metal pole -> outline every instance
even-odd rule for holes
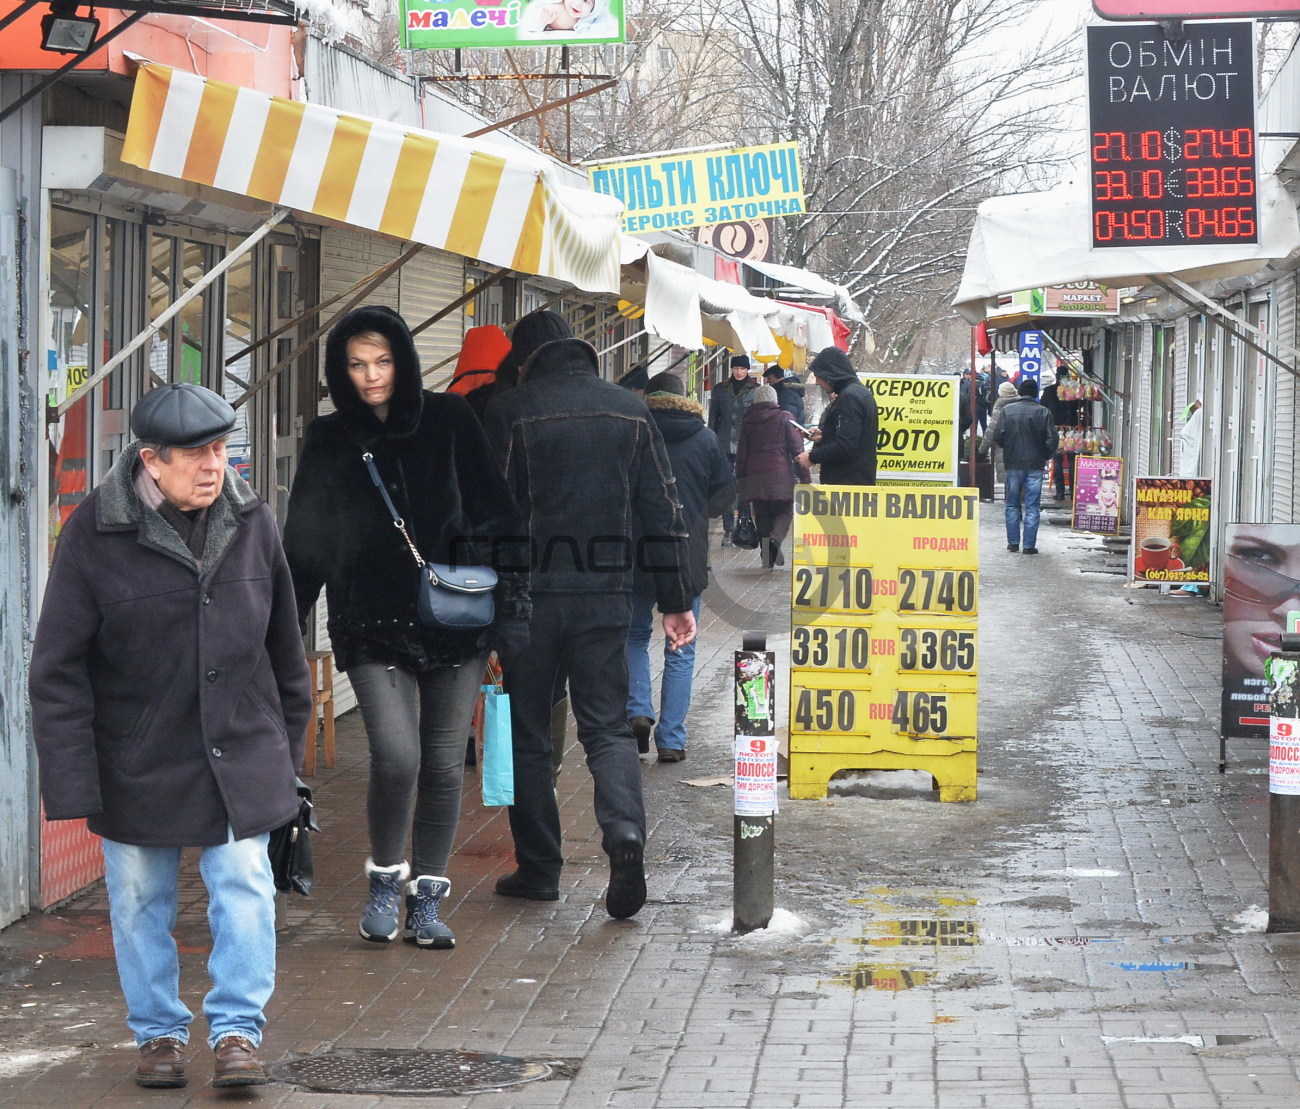
[[[1270,757],[1269,920],[1267,932],[1300,932],[1300,635],[1282,634],[1281,649],[1266,660],[1265,672],[1270,688]]]
[[[742,650],[735,652],[735,797],[733,835],[733,931],[744,933],[767,927],[774,912],[774,837],[775,833],[777,741],[775,735],[775,653],[766,651],[765,635],[758,633],[744,633]]]

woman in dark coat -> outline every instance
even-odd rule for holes
[[[792,504],[796,475],[802,484],[811,481],[808,469],[797,460],[804,447],[804,442],[789,413],[779,407],[775,390],[766,384],[757,390],[742,422],[736,459],[738,497],[741,502],[751,502],[759,539],[763,567],[785,564],[781,545],[789,530],[792,519]]]
[[[309,425],[289,502],[284,541],[302,620],[325,587],[329,612],[328,629],[339,669],[347,672],[359,702],[370,745],[368,899],[359,926],[363,938],[388,943],[398,936],[401,893],[406,892],[405,938],[425,947],[450,948],[456,941],[439,914],[451,886],[445,875],[458,821],[467,733],[492,639],[491,630],[448,631],[427,629],[417,621],[416,600],[419,566],[371,479],[362,454],[370,455],[422,560],[470,565],[489,561],[494,537],[520,534],[517,511],[478,421],[462,396],[424,391],[413,338],[401,317],[386,307],[363,307],[346,314],[329,334],[325,352],[325,378],[336,410]],[[518,627],[529,613],[523,575],[502,574],[497,600],[498,622]],[[405,850],[413,832],[414,875]]]

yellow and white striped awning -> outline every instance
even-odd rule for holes
[[[622,206],[615,198],[562,185],[544,158],[277,97],[152,63],[139,67],[122,159],[150,171],[244,195],[523,272],[556,278],[588,291],[617,293],[620,285],[619,225]]]

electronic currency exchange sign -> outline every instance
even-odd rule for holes
[[[1091,26],[1087,29],[1093,247],[1108,247],[1258,242],[1253,26],[1248,22],[1184,24],[1182,37],[1168,36],[1160,25]]]

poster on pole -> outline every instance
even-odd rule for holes
[[[1212,483],[1210,478],[1151,477],[1136,477],[1134,495],[1134,534],[1130,547],[1131,577],[1133,581],[1187,584],[1209,582],[1212,508]]]
[[[1267,659],[1281,648],[1281,634],[1288,630],[1288,621],[1300,608],[1300,523],[1228,523],[1225,535],[1223,617],[1224,621],[1221,718],[1221,734],[1227,737],[1264,738],[1269,737],[1270,689],[1264,672]]]
[[[734,814],[738,816],[771,816],[778,812],[777,779],[778,744],[775,716],[775,652],[742,650],[735,653]]]
[[[625,41],[624,0],[434,0],[399,0],[400,48],[425,50],[525,46],[567,46],[579,44],[616,43]]]
[[[879,485],[914,484],[923,482],[954,486],[958,484],[959,421],[960,378],[953,376],[900,375],[868,375],[865,379],[876,399],[878,416],[877,471]]]
[[[1075,457],[1072,527],[1073,531],[1107,535],[1119,533],[1121,516],[1121,491],[1123,487],[1123,458],[1080,455]]]

